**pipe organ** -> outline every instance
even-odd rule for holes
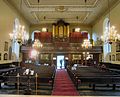
[[[69,36],[69,24],[64,22],[63,20],[59,20],[58,22],[53,24],[53,30],[52,34],[53,38],[68,38]]]

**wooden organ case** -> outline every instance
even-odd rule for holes
[[[63,40],[63,42],[68,40],[69,36],[69,24],[64,22],[63,20],[59,20],[58,22],[53,24],[53,28],[52,35],[54,40],[57,41],[62,42]]]

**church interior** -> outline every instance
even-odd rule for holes
[[[14,96],[17,97],[25,97],[28,95],[41,97],[44,96],[120,96],[120,21],[120,10],[120,0],[0,0],[0,64],[0,97],[5,97],[5,95],[12,97]]]

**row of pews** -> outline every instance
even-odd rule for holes
[[[1,83],[4,83],[6,80],[5,76],[7,76],[16,72],[18,72],[16,71],[20,68],[18,67],[8,67],[10,68],[6,68],[0,69],[0,89],[1,87]]]
[[[88,85],[88,87],[92,87],[93,90],[95,90],[98,85],[105,85],[106,87],[106,88],[111,86],[113,90],[115,90],[117,85],[119,85],[120,83],[120,74],[115,72],[113,72],[107,69],[106,70],[104,69],[94,67],[90,66],[79,66],[77,67],[75,68],[77,69],[72,69],[69,67],[68,66],[67,70],[71,78],[77,89],[79,89],[79,86],[86,85]]]
[[[32,91],[29,90],[37,91],[36,92],[41,88],[39,87],[43,87],[47,86],[52,87],[49,89],[53,89],[54,80],[56,69],[54,66],[46,66],[42,65],[44,66],[40,65],[42,66],[32,65],[28,65],[24,67],[17,68],[12,72],[8,72],[8,73],[3,75],[3,73],[0,74],[0,87],[2,90],[2,85],[3,83],[8,86],[12,85],[12,87],[13,85],[18,92],[21,90],[26,90],[26,94],[28,93],[28,94]],[[31,73],[27,74],[26,73],[25,74],[26,70],[32,71],[32,75]],[[2,70],[1,68],[1,70],[0,73]],[[29,93],[28,92],[29,91]]]

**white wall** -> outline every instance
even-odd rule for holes
[[[120,34],[120,21],[119,23],[120,19],[120,5],[119,1],[116,5],[116,7],[115,5],[112,9],[111,7],[110,15],[110,19],[111,25],[112,25],[116,26],[116,30],[119,32],[116,32]],[[95,34],[97,38],[98,37],[101,38],[99,37],[103,35],[103,23],[106,17],[107,18],[108,17],[108,13],[107,13],[102,16],[97,20],[96,21],[96,22],[93,26],[92,31],[92,35],[94,36]],[[112,50],[111,55],[114,55],[112,54],[116,55],[116,51],[115,53],[116,49],[115,44],[112,45]],[[115,63],[120,64],[120,62],[112,61],[112,63]],[[108,60],[109,55],[107,58]],[[95,39],[94,40],[95,42]]]
[[[20,22],[20,24],[25,26],[27,32],[29,32],[29,23],[17,12],[19,11],[16,11],[13,7],[8,4],[3,1],[5,0],[0,0],[0,53],[2,54],[1,58],[2,58],[0,61],[0,63],[4,62],[3,57],[4,53],[8,53],[8,51],[4,51],[4,45],[5,41],[8,42],[9,47],[11,45],[10,43],[9,32],[10,34],[13,30],[13,26],[15,18],[18,18]],[[7,62],[11,60],[6,60],[8,61],[4,61]]]

